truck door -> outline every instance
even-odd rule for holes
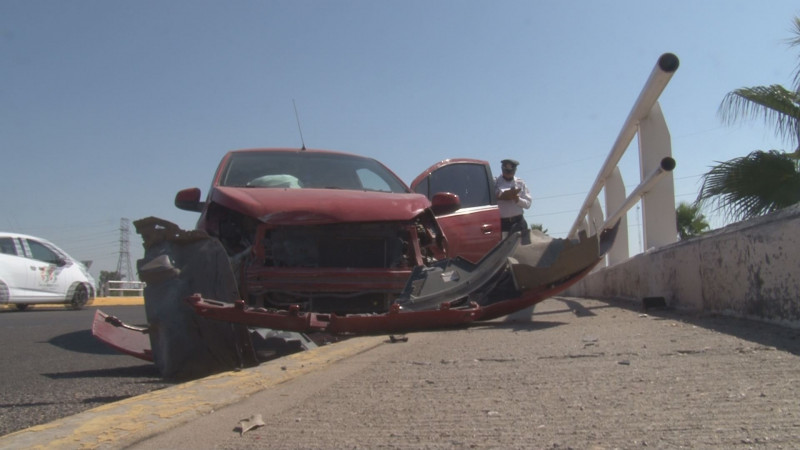
[[[494,182],[488,164],[484,161],[465,159],[451,159],[435,164],[415,179],[411,186],[414,191],[425,195],[431,200],[436,193],[448,192],[458,195],[460,202],[460,208],[453,212],[437,216],[437,220],[442,228],[448,241],[448,257],[459,256],[476,263],[501,240],[500,216],[494,197]]]

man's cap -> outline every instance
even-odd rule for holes
[[[505,159],[501,161],[501,164],[509,164],[515,167],[519,165],[519,162],[515,160],[511,159]]]

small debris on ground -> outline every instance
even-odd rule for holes
[[[261,414],[255,414],[246,419],[241,420],[236,428],[240,432],[240,436],[246,432],[258,427],[265,426],[265,423],[262,418]]]

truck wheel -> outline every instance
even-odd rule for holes
[[[176,225],[158,218],[149,218],[133,222],[145,241],[145,256],[136,263],[140,277],[146,284],[143,292],[150,339],[154,362],[162,377],[170,379],[192,379],[227,370],[232,370],[247,364],[254,358],[243,358],[242,348],[252,348],[249,342],[242,342],[240,338],[245,327],[202,317],[184,300],[196,293],[206,298],[231,303],[239,298],[234,276],[227,254],[219,241],[208,236],[205,232],[180,230]]]

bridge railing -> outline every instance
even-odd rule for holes
[[[115,297],[143,296],[143,290],[145,286],[145,283],[140,281],[123,281],[107,281],[107,286],[108,296]]]
[[[620,220],[620,224],[614,247],[608,253],[608,264],[612,265],[629,258],[627,211],[641,199],[644,249],[657,247],[677,241],[677,230],[675,218],[674,185],[671,173],[676,164],[671,155],[671,143],[669,131],[658,103],[658,99],[679,65],[678,57],[671,53],[664,53],[658,60],[625,122],[583,204],[568,234],[569,238],[575,238],[580,230],[593,234],[612,227]],[[638,186],[627,197],[618,166],[620,160],[638,133],[640,181]],[[604,190],[606,214],[604,215],[598,196]]]

